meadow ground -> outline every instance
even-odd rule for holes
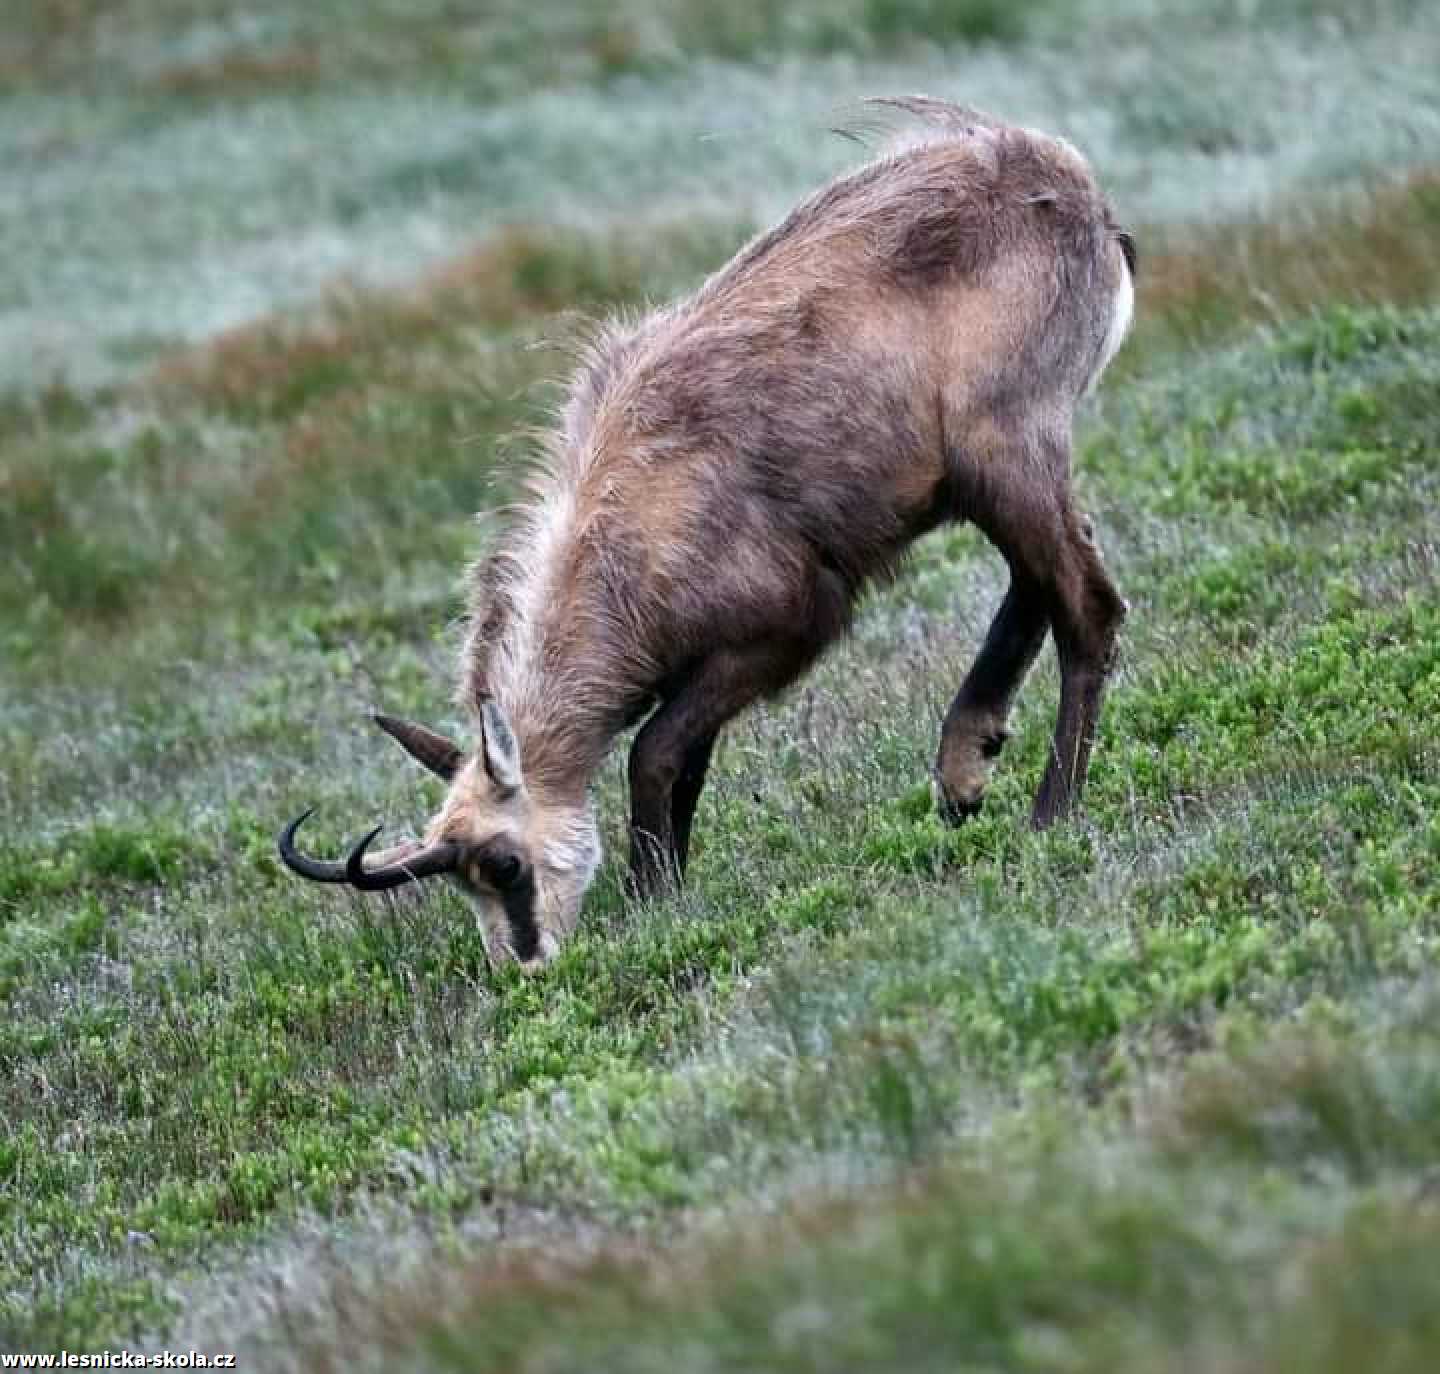
[[[508,5],[22,0],[0,26],[0,956],[0,1349],[233,1348],[246,1368],[1427,1371],[1440,1344],[1440,554],[1440,86],[1440,25],[1419,1],[1053,0],[1022,9],[981,0]],[[1070,134],[1088,152],[1142,246],[1139,324],[1081,426],[1078,479],[1132,613],[1081,821],[1038,838],[1024,829],[1057,690],[1048,657],[1031,681],[985,814],[953,833],[932,816],[926,779],[940,718],[1004,586],[1000,560],[969,530],[933,535],[810,680],[727,735],[701,809],[688,893],[643,909],[625,904],[608,858],[577,939],[542,979],[490,974],[464,904],[446,891],[364,900],[298,884],[273,857],[277,822],[317,802],[316,845],[421,818],[435,793],[365,721],[375,705],[447,725],[461,569],[490,536],[471,516],[505,500],[567,363],[574,316],[684,290],[802,191],[861,154],[825,132],[866,95],[922,88]],[[599,798],[612,857],[624,853],[620,760]]]

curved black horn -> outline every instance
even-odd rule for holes
[[[370,891],[384,890],[453,870],[459,856],[459,846],[444,843],[417,850],[413,854],[381,868],[367,870],[364,866],[365,851],[384,827],[377,826],[360,839],[351,851],[343,870],[346,879],[359,889]]]
[[[458,859],[459,847],[452,844],[441,844],[422,849],[418,844],[410,851],[376,869],[365,869],[364,860],[367,849],[383,827],[376,826],[354,846],[345,862],[317,860],[296,850],[294,842],[296,833],[315,810],[312,806],[285,826],[278,839],[280,857],[291,870],[313,881],[347,883],[366,891],[384,890],[452,870]]]
[[[294,845],[294,838],[298,830],[313,813],[315,808],[311,806],[285,826],[278,838],[278,847],[281,858],[288,868],[300,875],[315,881],[326,882],[349,882],[345,864],[314,859],[298,851]]]

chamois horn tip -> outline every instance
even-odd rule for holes
[[[345,874],[339,865],[314,859],[298,851],[294,843],[297,832],[314,812],[316,808],[312,805],[290,821],[276,838],[280,857],[287,867],[298,874],[316,881],[333,882],[345,881]]]

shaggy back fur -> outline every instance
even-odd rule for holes
[[[717,644],[803,636],[810,660],[847,627],[852,601],[868,579],[887,576],[915,536],[984,497],[987,431],[1024,411],[1063,417],[1101,369],[1123,262],[1113,217],[1083,160],[1068,144],[934,100],[891,101],[928,125],[911,145],[821,189],[709,279],[690,299],[601,332],[580,369],[531,502],[495,557],[476,571],[460,698],[468,708],[492,696],[510,713],[532,789],[575,801],[613,738],[691,658]]]

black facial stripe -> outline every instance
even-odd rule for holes
[[[533,873],[527,869],[512,886],[500,894],[511,931],[513,952],[523,961],[533,958],[539,947],[539,933],[534,911],[536,894]]]

